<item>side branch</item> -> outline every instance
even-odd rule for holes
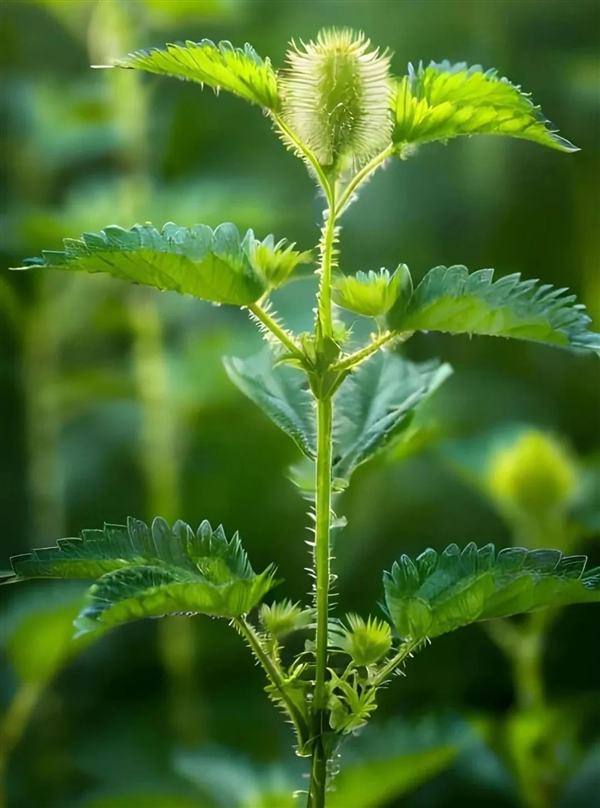
[[[378,154],[367,163],[349,182],[339,200],[337,211],[338,217],[344,212],[351,202],[355,192],[362,183],[369,179],[376,169],[384,163],[394,152],[395,145],[391,144],[387,148]]]
[[[289,698],[286,691],[283,671],[279,666],[267,653],[264,648],[261,640],[253,626],[243,617],[233,620],[234,626],[247,642],[254,655],[265,671],[272,685],[278,690],[292,720],[300,735],[301,728],[305,726],[305,719],[295,705]]]
[[[291,335],[283,329],[271,315],[257,303],[252,303],[246,307],[251,314],[287,348],[294,357],[304,362],[304,354],[294,341]]]
[[[389,330],[363,348],[347,356],[333,366],[332,370],[340,372],[351,370],[363,361],[386,345],[393,342],[398,344],[406,341],[412,336],[414,332],[389,332]]]

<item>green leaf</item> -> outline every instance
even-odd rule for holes
[[[306,381],[304,375],[297,370],[283,365],[274,366],[271,352],[267,350],[247,359],[228,358],[224,360],[226,370],[233,383],[265,412],[277,426],[292,438],[307,457],[316,458],[316,427],[312,395],[305,387]]]
[[[281,78],[282,115],[284,122],[314,154],[321,165],[344,171],[361,164],[389,145],[392,125],[390,111],[391,83],[389,73],[390,54],[367,50],[371,43],[362,35],[345,29],[320,31],[315,42],[303,43],[301,48],[294,45],[287,55],[289,67]]]
[[[41,685],[49,681],[73,658],[90,644],[91,636],[73,639],[73,623],[82,605],[85,592],[81,585],[60,583],[40,590],[28,590],[20,592],[3,611],[1,639],[2,647],[20,682],[33,685]]]
[[[390,804],[391,800],[397,799],[409,793],[438,775],[449,767],[455,759],[458,750],[452,746],[443,746],[412,753],[406,752],[395,755],[388,750],[386,755],[379,759],[372,759],[343,768],[334,782],[332,794],[328,795],[328,808],[382,808]]]
[[[83,808],[209,808],[212,804],[205,801],[198,800],[194,800],[178,795],[154,794],[128,794],[101,797],[90,802],[86,802]]]
[[[439,64],[432,62],[426,67],[421,63],[416,71],[410,64],[408,74],[396,83],[394,105],[395,121],[393,140],[402,155],[403,147],[452,138],[461,135],[487,134],[502,135],[526,139],[566,152],[578,151],[574,145],[556,134],[555,126],[546,120],[541,111],[519,87],[500,77],[495,69],[484,71],[480,65],[469,67],[464,63],[453,64],[445,61]]]
[[[357,467],[385,448],[408,428],[418,406],[446,380],[452,371],[448,364],[440,365],[437,361],[415,364],[393,353],[379,352],[363,364],[344,381],[335,400],[334,441],[334,474],[336,478],[348,480]]]
[[[575,303],[575,295],[564,296],[565,289],[556,289],[549,285],[540,285],[537,280],[522,280],[519,274],[506,275],[493,283],[493,269],[483,269],[470,274],[463,265],[449,267],[439,266],[429,271],[417,287],[406,309],[402,313],[392,310],[388,319],[390,329],[401,331],[439,331],[454,334],[471,334],[508,337],[594,351],[600,354],[600,335],[590,332],[587,327],[591,321],[582,305]]]
[[[223,89],[270,110],[277,111],[280,105],[276,75],[268,58],[263,60],[248,43],[243,49],[235,48],[227,40],[216,44],[207,39],[198,42],[188,41],[184,43],[167,44],[164,48],[153,48],[132,53],[122,59],[116,60],[113,65],[98,67],[115,67],[136,69],[196,82],[213,88],[217,91]]]
[[[160,232],[150,225],[136,225],[129,230],[114,226],[107,227],[98,234],[84,233],[80,240],[64,239],[64,251],[44,251],[41,258],[29,259],[21,269],[40,267],[80,272],[107,273],[117,278],[163,290],[172,290],[216,303],[246,305],[255,301],[266,291],[267,285],[263,277],[252,265],[251,255],[257,243],[251,230],[242,240],[234,224],[222,224],[214,230],[204,225],[195,225],[190,230],[168,222]]]
[[[334,279],[332,292],[333,300],[337,305],[360,315],[376,318],[387,314],[397,302],[399,298],[412,295],[412,283],[407,265],[401,264],[391,276],[388,270],[382,269],[377,273],[371,270],[367,273],[359,272],[352,276],[339,276]]]
[[[144,617],[183,613],[200,613],[230,618],[238,617],[252,610],[275,584],[272,567],[257,575],[253,572],[237,533],[228,541],[221,526],[213,531],[209,523],[204,521],[196,532],[179,520],[172,528],[162,519],[156,518],[150,527],[137,520],[129,519],[126,527],[106,525],[103,531],[85,531],[80,538],[61,539],[56,546],[12,558],[14,574],[4,583],[44,577],[88,579],[100,578],[89,590],[85,607],[80,612],[76,625],[83,632]]]
[[[419,364],[412,363],[395,354],[380,352],[365,362],[343,382],[334,401],[334,477],[340,485],[348,481],[356,468],[386,447],[407,428],[416,409],[451,373],[449,364],[439,365],[436,361]],[[225,365],[229,376],[239,389],[259,406],[275,424],[292,438],[307,457],[313,461],[316,456],[316,422],[313,397],[306,385],[305,377],[297,370],[281,364],[274,364],[269,350],[248,359],[225,359]]]
[[[472,542],[462,551],[453,543],[440,554],[429,548],[414,561],[404,554],[384,576],[385,601],[388,613],[400,635],[405,639],[418,640],[443,634],[474,622],[513,615],[547,607],[558,607],[573,603],[600,602],[600,568],[586,570],[586,558],[582,556],[564,556],[557,550],[527,550],[523,548],[508,548],[496,553],[493,545],[489,544],[479,550]]]

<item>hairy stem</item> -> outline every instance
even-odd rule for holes
[[[326,717],[327,700],[326,681],[328,650],[328,629],[330,573],[330,525],[331,503],[332,451],[332,433],[333,411],[332,401],[330,397],[317,401],[316,520],[314,558],[316,583],[315,588],[315,602],[317,615],[316,638],[316,664],[312,735],[314,740],[312,751],[312,763],[308,802],[308,808],[322,808],[325,803],[327,757],[323,745],[323,728]]]
[[[324,172],[317,158],[313,153],[295,134],[284,122],[281,117],[277,115],[273,115],[274,120],[289,142],[294,146],[297,151],[299,156],[305,158],[313,170],[325,195],[331,208],[332,202],[330,185]]]
[[[367,181],[374,172],[380,166],[393,154],[394,147],[391,143],[388,147],[373,158],[356,174],[348,184],[345,189],[339,200],[337,210],[338,216],[342,214],[351,202],[354,194],[358,188],[363,182]]]
[[[289,698],[285,689],[284,675],[280,667],[266,652],[262,642],[254,627],[243,617],[232,621],[239,633],[244,637],[257,660],[261,664],[271,683],[279,692],[299,736],[300,736],[305,725],[304,718],[295,705]]]
[[[345,357],[339,362],[333,366],[332,370],[341,372],[352,369],[373,354],[390,342],[403,342],[410,338],[414,332],[390,332],[388,331],[375,339],[363,348]]]
[[[252,303],[247,306],[248,311],[258,320],[297,358],[303,360],[304,356],[301,350],[295,343],[291,335],[284,330],[271,315],[260,306],[259,303]]]
[[[378,687],[386,681],[397,669],[401,664],[419,645],[419,641],[409,641],[401,645],[397,653],[385,664],[374,678],[371,683],[373,687]]]
[[[333,204],[324,213],[324,222],[320,244],[321,255],[320,272],[321,277],[319,290],[318,313],[318,319],[323,336],[331,338],[333,331],[331,289],[332,271],[334,260],[334,248],[336,237],[336,212]]]

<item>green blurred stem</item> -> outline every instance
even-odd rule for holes
[[[293,340],[292,336],[281,327],[274,318],[257,303],[252,303],[247,306],[248,311],[268,329],[290,352],[294,356],[303,361],[305,356]]]
[[[557,610],[544,610],[526,615],[523,622],[517,625],[507,620],[491,621],[487,626],[489,634],[511,663],[515,693],[517,717],[524,720],[530,719],[541,727],[543,735],[538,736],[531,742],[523,744],[511,750],[518,776],[522,803],[526,808],[550,808],[554,805],[558,783],[557,774],[559,770],[558,753],[559,738],[549,734],[547,719],[549,710],[546,698],[543,668],[543,657],[549,629],[557,614]]]
[[[31,524],[30,528],[32,543],[36,545],[52,537],[62,535],[64,522],[64,508],[59,444],[62,421],[58,398],[59,378],[60,323],[56,321],[50,301],[49,279],[40,277],[37,300],[29,311],[26,326],[23,331],[23,369],[27,432]]]
[[[6,804],[5,789],[5,773],[8,760],[12,752],[19,742],[25,730],[30,718],[44,691],[47,682],[41,683],[25,683],[21,684],[3,716],[1,721],[0,732],[0,807],[4,808]]]

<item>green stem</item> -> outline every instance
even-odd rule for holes
[[[332,367],[332,370],[341,372],[350,370],[376,352],[387,344],[393,341],[402,342],[406,341],[412,336],[414,332],[406,331],[408,332],[386,332],[361,349],[345,357],[339,362]]]
[[[303,737],[304,733],[305,722],[304,718],[296,706],[288,697],[285,687],[284,675],[280,667],[266,652],[260,638],[252,625],[243,616],[234,620],[233,623],[239,632],[246,640],[253,653],[265,671],[271,683],[279,692],[283,702],[297,731],[298,737]]]
[[[330,397],[317,401],[317,452],[316,475],[316,515],[314,561],[316,582],[315,601],[317,615],[316,622],[316,663],[312,735],[313,739],[311,775],[307,808],[322,808],[325,803],[327,758],[323,743],[323,730],[326,719],[327,701],[326,679],[327,669],[330,572],[330,536],[333,410],[332,401]]]
[[[408,656],[419,646],[419,641],[410,641],[403,644],[395,655],[381,669],[371,682],[371,684],[375,689],[386,681],[400,665],[404,660]]]
[[[0,806],[4,807],[6,798],[5,791],[5,777],[7,763],[10,755],[21,739],[31,716],[43,693],[46,682],[38,683],[33,684],[25,683],[20,686],[2,718],[0,732]]]
[[[331,288],[333,262],[333,255],[336,233],[336,212],[333,199],[330,207],[324,214],[325,218],[320,245],[321,253],[320,279],[318,313],[318,319],[324,337],[332,337],[333,331]],[[331,191],[333,198],[335,192]]]
[[[295,134],[283,121],[277,114],[272,116],[278,126],[295,148],[300,156],[304,157],[313,169],[331,208],[332,202],[330,185],[321,165],[316,157],[313,153]]]
[[[327,780],[327,757],[323,743],[322,728],[319,728],[319,734],[315,739],[312,751],[311,767],[308,794],[307,808],[325,808]]]
[[[338,202],[337,213],[339,217],[343,213],[350,203],[353,195],[360,185],[370,177],[374,171],[388,159],[394,152],[395,145],[392,144],[373,158],[353,177],[346,187]]]
[[[275,337],[295,356],[300,360],[304,360],[304,355],[300,349],[295,343],[291,335],[282,328],[273,317],[257,303],[252,303],[246,307]]]

